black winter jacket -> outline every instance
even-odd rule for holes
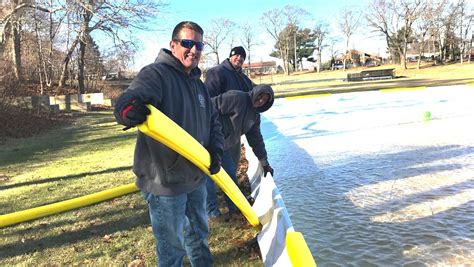
[[[250,79],[240,70],[239,71],[235,70],[228,59],[226,59],[220,64],[208,70],[206,74],[205,83],[209,91],[209,94],[211,98],[231,90],[235,90],[244,92],[248,92],[252,90],[252,83]]]
[[[189,75],[184,71],[184,67],[178,59],[173,56],[169,50],[162,49],[154,63],[144,67],[117,101],[114,113],[116,117],[121,116],[121,111],[129,104],[132,99],[139,98],[145,103],[149,103],[161,111],[185,130],[206,148],[221,157],[223,150],[223,137],[217,111],[213,107],[206,88],[199,78],[201,73],[198,68],[193,69]],[[204,181],[204,173],[186,159],[164,145],[147,136],[139,131],[135,148],[133,172],[137,175],[136,184],[142,191],[158,195],[173,195],[191,192]]]
[[[224,145],[224,150],[227,150],[236,144],[240,142],[241,135],[245,134],[248,142],[257,158],[261,161],[264,166],[268,165],[267,158],[267,154],[263,138],[260,129],[260,113],[266,111],[273,105],[274,99],[274,93],[271,87],[267,85],[259,85],[254,87],[252,91],[248,92],[244,92],[233,90],[224,93],[212,98],[212,101],[219,112],[219,119],[220,119],[225,140]],[[257,98],[261,93],[268,93],[270,97],[266,104],[258,108],[254,108],[253,104]]]

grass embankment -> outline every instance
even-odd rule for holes
[[[5,214],[86,195],[133,182],[135,177],[132,172],[133,150],[136,133],[133,129],[123,133],[120,126],[116,124],[110,111],[102,111],[73,116],[71,123],[34,137],[19,139],[10,139],[0,146],[0,213]],[[61,265],[65,264],[124,265],[156,265],[155,246],[146,206],[140,193],[135,193],[90,206],[15,225],[1,229],[0,244],[0,265]],[[257,231],[244,222],[235,220],[230,222],[216,222],[211,224],[211,236],[209,242],[217,265],[261,265],[261,260],[249,251],[242,249],[248,241],[256,235]]]
[[[329,93],[339,93],[357,91],[365,91],[385,89],[426,86],[441,86],[465,84],[474,84],[474,64],[457,64],[435,65],[437,66],[425,65],[418,69],[415,64],[410,64],[407,69],[403,69],[398,65],[387,65],[370,68],[355,68],[346,70],[324,71],[320,73],[312,72],[299,72],[286,76],[282,74],[271,75],[267,75],[260,77],[256,77],[251,80],[258,84],[263,83],[272,84],[276,97],[283,97],[299,95]],[[350,82],[344,81],[348,73],[356,73],[365,70],[387,69],[385,68],[394,68],[397,78],[388,80],[378,80],[359,82]]]

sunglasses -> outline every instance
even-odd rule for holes
[[[180,45],[188,49],[192,49],[193,46],[196,46],[196,48],[198,51],[202,51],[204,48],[205,43],[203,42],[197,42],[192,40],[186,39],[176,39],[175,42],[180,42]]]

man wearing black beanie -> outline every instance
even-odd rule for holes
[[[222,94],[228,91],[235,90],[245,92],[250,92],[255,84],[242,72],[242,66],[246,57],[245,49],[241,46],[237,46],[232,48],[229,54],[229,58],[225,59],[222,63],[208,70],[204,82],[208,89],[211,98]],[[241,144],[239,142],[227,151],[232,157],[235,168],[239,165],[240,159]],[[208,193],[208,216],[212,218],[217,217],[221,215],[215,204],[215,201],[210,201],[211,194]],[[212,192],[215,183],[208,177],[208,192]],[[236,173],[228,173],[237,185]],[[222,166],[226,171],[233,168],[226,168],[226,166]]]
[[[208,70],[205,79],[205,83],[209,91],[210,97],[214,97],[228,91],[233,90],[248,92],[252,89],[254,85],[250,79],[242,72],[242,66],[246,57],[245,49],[241,46],[233,47],[229,54],[229,58],[225,59],[222,63]]]
[[[246,57],[246,53],[243,47],[241,46],[237,46],[239,47],[234,47],[230,52],[229,58],[230,58],[235,55],[240,55],[243,60],[242,59],[242,63],[244,61]]]

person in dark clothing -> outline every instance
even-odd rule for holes
[[[170,43],[170,50],[162,49],[154,63],[143,68],[124,93],[117,100],[114,112],[117,122],[130,128],[144,122],[150,112],[145,103],[153,105],[185,130],[209,150],[211,157],[210,174],[218,173],[220,167],[224,141],[217,112],[213,106],[205,86],[199,78],[201,73],[197,66],[204,46],[202,28],[194,22],[184,21],[175,26]],[[188,256],[192,266],[212,266],[213,262],[207,239],[209,232],[206,204],[207,195],[205,174],[185,158],[169,148],[140,132],[139,131],[135,148],[133,171],[137,175],[136,184],[141,190],[148,204],[151,222],[157,245],[158,262],[160,266],[182,266],[184,255]]]
[[[208,70],[205,79],[205,83],[209,91],[209,94],[211,98],[231,90],[236,90],[246,92],[251,91],[254,85],[250,79],[243,73],[242,66],[246,57],[246,52],[242,46],[233,47],[230,53],[229,58],[225,59],[222,63]]]
[[[249,144],[264,170],[264,177],[270,172],[273,177],[273,170],[269,163],[268,163],[264,140],[260,130],[260,113],[264,112],[272,106],[274,101],[274,93],[271,87],[267,85],[258,85],[249,92],[244,92],[233,90],[224,93],[212,98],[212,101],[219,113],[219,118],[222,125],[222,130],[225,139],[224,144],[224,153],[222,159],[222,166],[237,185],[237,179],[236,174],[237,164],[233,161],[230,149],[236,144],[240,144],[241,135],[245,134]],[[207,183],[207,189],[208,193],[207,202],[207,206],[208,216],[212,218],[221,216],[218,208],[216,192],[214,183],[212,179],[208,178]],[[237,212],[237,208],[227,196],[225,196],[230,215]]]
[[[243,73],[242,68],[246,55],[245,49],[241,46],[238,46],[231,49],[229,57],[220,64],[208,70],[206,74],[205,83],[208,89],[210,97],[215,97],[228,91],[235,90],[245,92],[251,91],[254,85],[250,79]],[[240,139],[233,147],[229,148],[229,152],[236,168],[238,166],[240,161],[241,146]],[[211,218],[212,214],[210,214]]]
[[[205,81],[207,87],[211,98],[231,90],[236,90],[246,92],[251,91],[254,85],[250,79],[242,72],[242,67],[244,60],[245,62],[246,54],[245,49],[241,46],[236,46],[230,52],[229,57],[220,64],[207,71]],[[237,166],[239,164],[240,158],[241,145],[239,141],[231,150],[232,156]]]

